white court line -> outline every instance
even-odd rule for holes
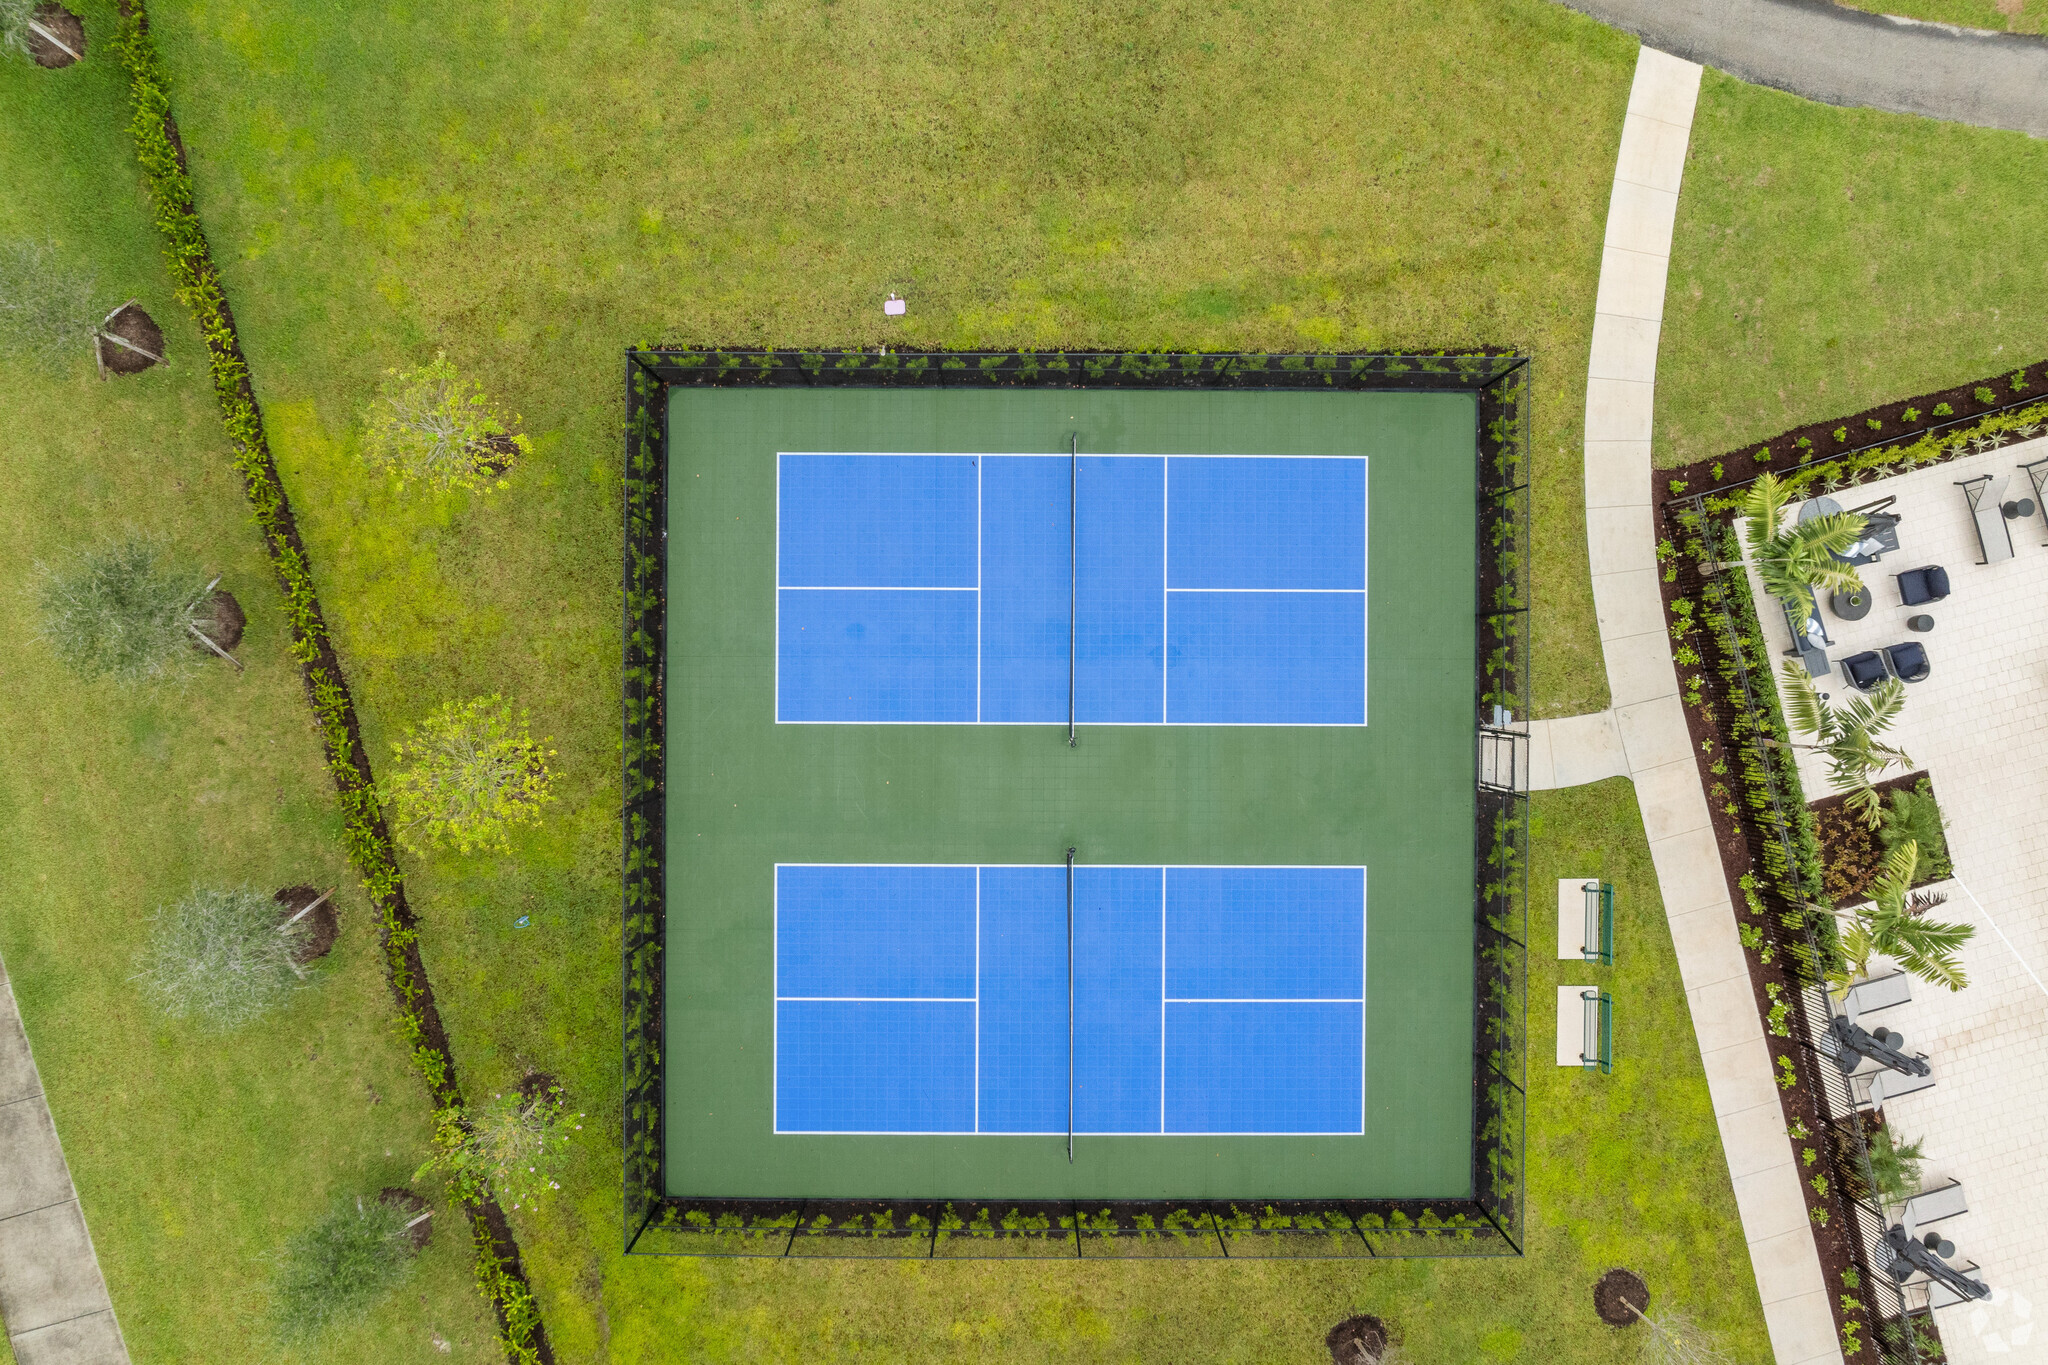
[[[1093,1130],[1075,1129],[1076,1136],[1103,1137],[1137,1137],[1154,1138],[1160,1135],[1203,1139],[1225,1137],[1249,1138],[1299,1137],[1310,1138],[1329,1136],[1355,1137],[1360,1135],[1352,1130],[1285,1130],[1263,1131],[1225,1130],[1173,1130],[1162,1134],[1144,1130]],[[1002,1130],[972,1131],[963,1129],[921,1130],[777,1129],[774,1135],[821,1136],[923,1136],[942,1137],[965,1136],[1058,1137],[1064,1135],[1066,1129],[1042,1130]]]
[[[778,456],[829,457],[852,457],[1001,459],[1006,458],[1054,460],[1062,457],[1056,453],[1033,452],[859,451],[778,451]],[[1361,454],[1300,454],[1116,452],[1091,455],[1091,459],[1105,460],[1122,459],[1166,460],[1175,459],[1261,460],[1293,459],[1298,460],[1366,460],[1368,456]]]

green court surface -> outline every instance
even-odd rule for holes
[[[670,1196],[953,1199],[1456,1198],[1472,1191],[1475,407],[1470,393],[678,387],[668,395],[666,1178]],[[1369,456],[1368,726],[1087,726],[1069,749],[1064,725],[775,724],[777,452],[1067,453],[1072,434],[1089,454]],[[1069,1161],[1065,1137],[775,1134],[774,869],[778,863],[1054,864],[1071,844],[1085,865],[1364,865],[1367,869],[1364,1131],[1356,1136],[1082,1136]]]

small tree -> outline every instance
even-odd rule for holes
[[[1714,1343],[1689,1319],[1673,1310],[1665,1309],[1646,1315],[1632,1304],[1626,1305],[1652,1333],[1643,1343],[1643,1358],[1653,1365],[1734,1365],[1733,1358]]]
[[[229,658],[200,627],[200,614],[218,580],[207,581],[195,567],[142,541],[129,540],[86,551],[60,568],[37,564],[41,634],[59,656],[83,678],[107,677],[124,686],[177,673],[198,660],[197,646]]]
[[[274,1303],[280,1332],[287,1340],[305,1340],[334,1325],[362,1317],[375,1302],[408,1276],[416,1253],[407,1231],[408,1211],[400,1205],[357,1197],[337,1201],[320,1220],[289,1243],[281,1257]]]
[[[464,853],[476,850],[509,851],[509,828],[539,822],[538,808],[552,799],[548,760],[556,751],[531,738],[524,712],[515,715],[510,703],[498,695],[442,706],[392,747],[400,768],[385,782],[382,793],[398,839],[416,854],[447,846]]]
[[[1802,663],[1788,659],[1782,669],[1784,711],[1788,722],[1796,732],[1816,736],[1818,744],[1789,744],[1775,740],[1764,741],[1776,747],[1804,748],[1827,757],[1830,783],[1846,794],[1846,804],[1860,815],[1868,827],[1875,829],[1884,818],[1880,798],[1872,782],[1891,765],[1910,767],[1912,759],[1899,748],[1884,743],[1877,737],[1890,728],[1903,706],[1904,686],[1895,678],[1888,678],[1868,695],[1855,697],[1845,708],[1830,708],[1820,697]]]
[[[1836,592],[1864,587],[1855,567],[1835,557],[1860,541],[1866,524],[1864,518],[1842,511],[1785,527],[1780,524],[1792,495],[1768,471],[1759,477],[1745,496],[1743,534],[1746,549],[1768,593],[1793,608],[1795,619],[1803,619],[1813,611],[1815,588]]]
[[[489,1102],[463,1110],[448,1108],[437,1113],[436,1154],[415,1173],[415,1181],[435,1169],[446,1173],[458,1196],[473,1203],[489,1191],[512,1209],[531,1208],[560,1186],[559,1179],[566,1166],[571,1132],[580,1130],[582,1113],[568,1114],[558,1085],[537,1096],[495,1094]]]
[[[391,371],[367,415],[365,453],[372,464],[396,474],[402,483],[416,480],[439,488],[475,488],[484,486],[531,448],[527,436],[515,434],[485,395],[480,384],[464,381],[443,353],[429,364],[406,371]]]
[[[306,920],[280,926],[275,898],[247,887],[229,889],[197,888],[176,904],[157,912],[154,930],[137,964],[136,977],[152,1000],[172,1018],[193,1017],[208,1027],[225,1030],[250,1022],[277,1007],[308,979],[295,957],[312,928]]]
[[[95,283],[91,275],[69,266],[53,244],[24,239],[0,243],[0,350],[60,371],[91,350],[100,331],[100,314],[94,303]],[[11,47],[17,32],[26,35],[28,29],[6,30],[4,10],[0,10],[0,29]],[[10,6],[15,0],[0,0],[0,6]],[[20,38],[24,52],[27,39]]]
[[[1926,912],[1947,902],[1943,894],[1911,891],[1918,863],[1918,845],[1909,840],[1890,850],[1871,890],[1872,900],[1848,912],[1836,912],[1843,923],[1840,939],[1844,962],[1834,978],[1838,994],[1846,994],[1848,983],[1866,974],[1870,958],[1881,955],[1892,959],[1905,971],[1927,983],[1955,991],[1968,984],[1956,953],[1974,936],[1974,926],[1933,921],[1923,918]]]
[[[1889,793],[1880,831],[1880,840],[1887,849],[1894,848],[1910,840],[1918,845],[1922,860],[1930,865],[1935,876],[1945,875],[1949,863],[1945,834],[1945,821],[1933,796],[1930,784],[1923,778],[1919,790],[1895,790]]]

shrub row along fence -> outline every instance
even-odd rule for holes
[[[1846,1357],[1905,1365],[1925,1359],[1925,1343],[1936,1339],[1930,1314],[1910,1310],[1898,1285],[1881,1269],[1891,1262],[1881,1243],[1889,1224],[1870,1162],[1870,1123],[1825,1043],[1837,1007],[1823,980],[1841,962],[1835,922],[1825,889],[1824,860],[1771,676],[1773,664],[1731,516],[1776,449],[1790,466],[1779,477],[1794,492],[1829,493],[2036,435],[2048,425],[2048,406],[2033,391],[2048,386],[2048,366],[2030,367],[1812,428],[1842,448],[1816,455],[1815,435],[1799,433],[1677,471],[1662,510],[1666,535],[1659,546],[1674,655],[1720,842],[1748,864],[1737,876],[1738,928],[1747,954],[1787,1119]],[[1886,439],[1857,443],[1851,435],[1886,428],[1908,428]],[[1731,464],[1741,477],[1718,480]]]
[[[131,126],[178,299],[192,312],[207,346],[211,376],[238,469],[281,588],[293,655],[300,663],[342,809],[344,843],[379,919],[380,942],[405,1041],[438,1112],[440,1132],[459,1135],[464,1105],[446,1035],[418,947],[416,922],[375,793],[373,774],[349,691],[314,588],[308,557],[267,443],[247,364],[221,282],[196,212],[184,152],[170,108],[168,79],[138,0],[125,0],[115,46],[128,73],[133,107]],[[496,1199],[488,1193],[464,1201],[479,1288],[493,1308],[507,1358],[521,1365],[551,1365],[553,1356],[508,1223]]]
[[[626,354],[623,879],[625,1250],[653,1254],[789,1256],[1235,1256],[1376,1257],[1522,1254],[1527,1081],[1526,958],[1528,806],[1517,771],[1526,760],[1529,657],[1529,362],[1513,354],[1320,355],[719,351],[641,349]],[[665,1026],[664,946],[668,905],[664,773],[669,391],[680,386],[932,386],[1463,391],[1476,397],[1478,628],[1474,656],[1475,924],[1471,1191],[1466,1197],[1429,1201],[1356,1199],[1127,1202],[735,1199],[670,1193],[663,1122]]]

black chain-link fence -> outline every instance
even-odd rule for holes
[[[1386,1257],[1521,1254],[1526,1120],[1526,958],[1528,815],[1521,768],[1526,762],[1529,659],[1528,358],[1508,353],[1349,355],[720,351],[632,350],[626,358],[623,814],[624,1214],[626,1251],[656,1254],[876,1257]],[[668,389],[675,386],[829,386],[934,386],[1467,391],[1477,396],[1477,640],[1475,652],[1475,977],[1472,1186],[1469,1195],[1444,1199],[1208,1200],[1156,1201],[792,1200],[682,1196],[667,1189],[663,1121],[665,869],[664,732]]]

